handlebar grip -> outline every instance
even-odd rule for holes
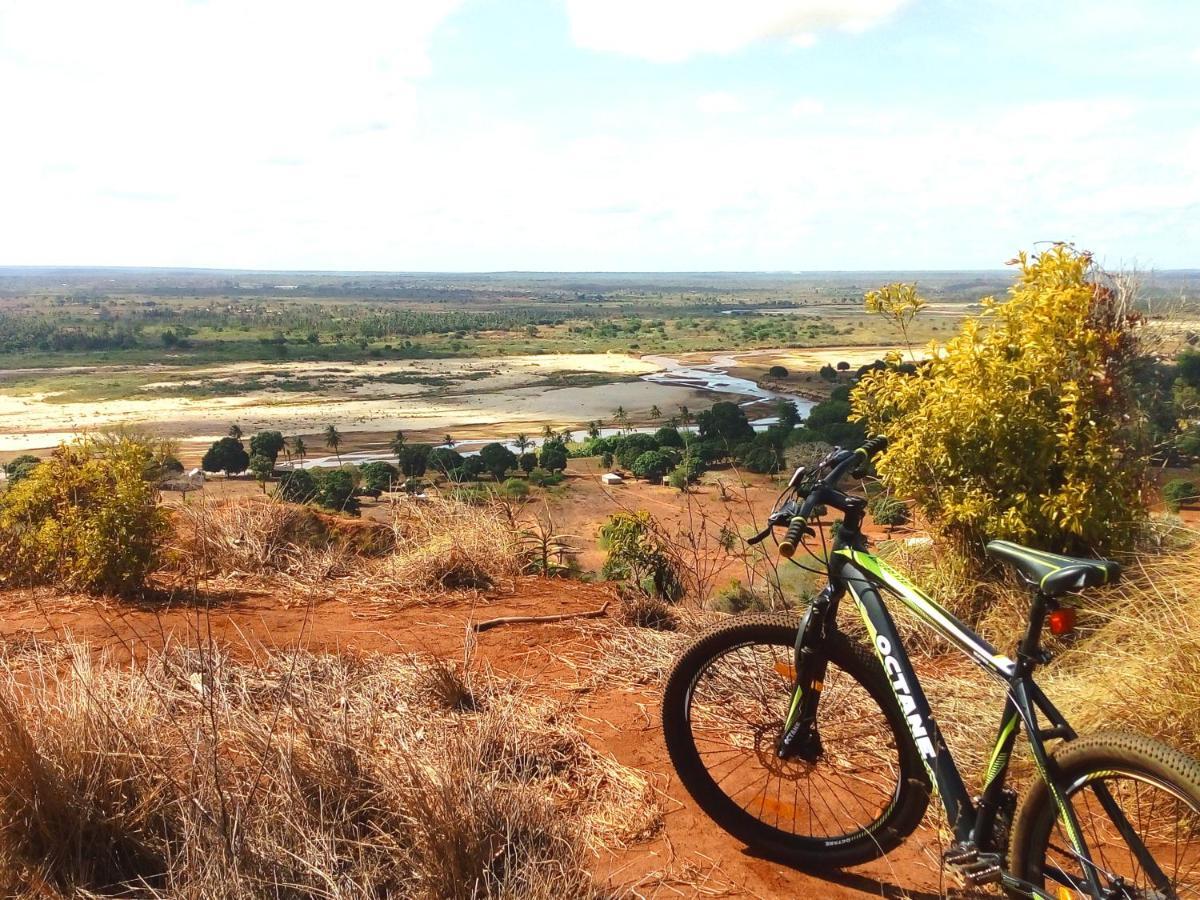
[[[888,445],[888,439],[883,436],[876,436],[867,440],[859,449],[864,452],[867,458],[869,459],[878,453],[886,449]]]
[[[798,516],[793,518],[784,538],[779,545],[780,555],[790,559],[794,554],[807,527],[807,519]]]

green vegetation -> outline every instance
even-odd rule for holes
[[[1195,482],[1185,479],[1177,478],[1169,481],[1163,486],[1163,494],[1164,502],[1171,511],[1178,512],[1185,503],[1194,502],[1200,495]]]
[[[1007,538],[1055,550],[1081,552],[1128,546],[1145,514],[1146,429],[1134,380],[1139,353],[1134,315],[1094,273],[1090,256],[1058,245],[1038,256],[1020,256],[1021,277],[1005,302],[985,301],[985,316],[965,323],[962,333],[945,344],[944,351],[910,373],[893,366],[866,373],[853,393],[854,412],[864,418],[871,432],[888,435],[890,447],[877,461],[878,471],[898,496],[914,498],[931,524],[966,547],[979,548],[987,538]],[[879,295],[913,307],[920,298],[899,289]]]
[[[648,512],[618,512],[611,516],[600,529],[600,542],[607,555],[602,570],[603,578],[624,582],[642,593],[675,602],[683,597],[684,587],[678,561],[671,554],[669,543],[660,532]]]
[[[81,439],[57,448],[48,459],[33,467],[0,495],[0,583],[11,584],[54,583],[71,589],[111,593],[129,593],[140,589],[157,562],[167,527],[166,512],[158,506],[158,489],[145,477],[157,467],[151,446],[130,437],[120,436],[109,440]]]

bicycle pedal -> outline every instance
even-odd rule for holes
[[[999,864],[990,864],[978,868],[974,868],[964,874],[963,879],[970,887],[980,887],[989,884],[995,883],[1001,880],[1001,868]]]
[[[957,869],[975,862],[979,857],[979,850],[972,844],[956,844],[948,848],[943,854],[943,862],[948,866]]]

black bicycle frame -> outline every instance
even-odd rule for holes
[[[1040,633],[1053,601],[1039,593],[1033,596],[1029,623],[1015,661],[997,652],[994,647],[866,549],[863,541],[851,533],[849,542],[839,539],[829,560],[829,586],[813,600],[798,632],[796,646],[797,691],[788,718],[783,742],[795,741],[800,757],[814,752],[804,733],[815,720],[825,663],[819,649],[824,636],[833,626],[840,601],[849,592],[866,625],[874,648],[908,724],[911,739],[944,806],[956,842],[992,852],[996,815],[1001,808],[1012,747],[1023,725],[1035,764],[1051,793],[1093,896],[1103,895],[1099,879],[1074,812],[1058,784],[1044,741],[1055,739],[1073,740],[1077,734],[1033,680],[1032,674],[1041,657]],[[979,798],[973,800],[943,737],[880,591],[892,593],[927,624],[1007,686],[1007,696]],[[1054,900],[1054,896],[1005,872],[1001,883],[1030,896]],[[1074,890],[1085,888],[1056,868],[1045,873]],[[1142,846],[1138,855],[1153,861]],[[1049,722],[1046,726],[1039,725],[1039,713]],[[1117,808],[1115,819],[1124,819]]]

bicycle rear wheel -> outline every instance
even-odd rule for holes
[[[843,867],[877,858],[900,843],[918,824],[929,800],[928,780],[891,689],[876,658],[866,648],[834,633],[823,649],[830,659],[816,719],[823,752],[814,762],[779,759],[775,751],[792,698],[794,644],[799,620],[788,614],[738,616],[701,636],[682,654],[668,678],[663,705],[664,736],[677,773],[694,800],[721,827],[750,846],[791,863],[809,867]]]
[[[1182,900],[1200,897],[1200,763],[1140,734],[1100,733],[1065,744],[1053,757],[1058,782],[1076,816],[1100,884],[1114,900]],[[1074,897],[1089,897],[1085,863],[1074,850],[1049,788],[1040,780],[1031,785],[1021,803],[1012,829],[1012,873],[1052,893],[1064,887]]]

